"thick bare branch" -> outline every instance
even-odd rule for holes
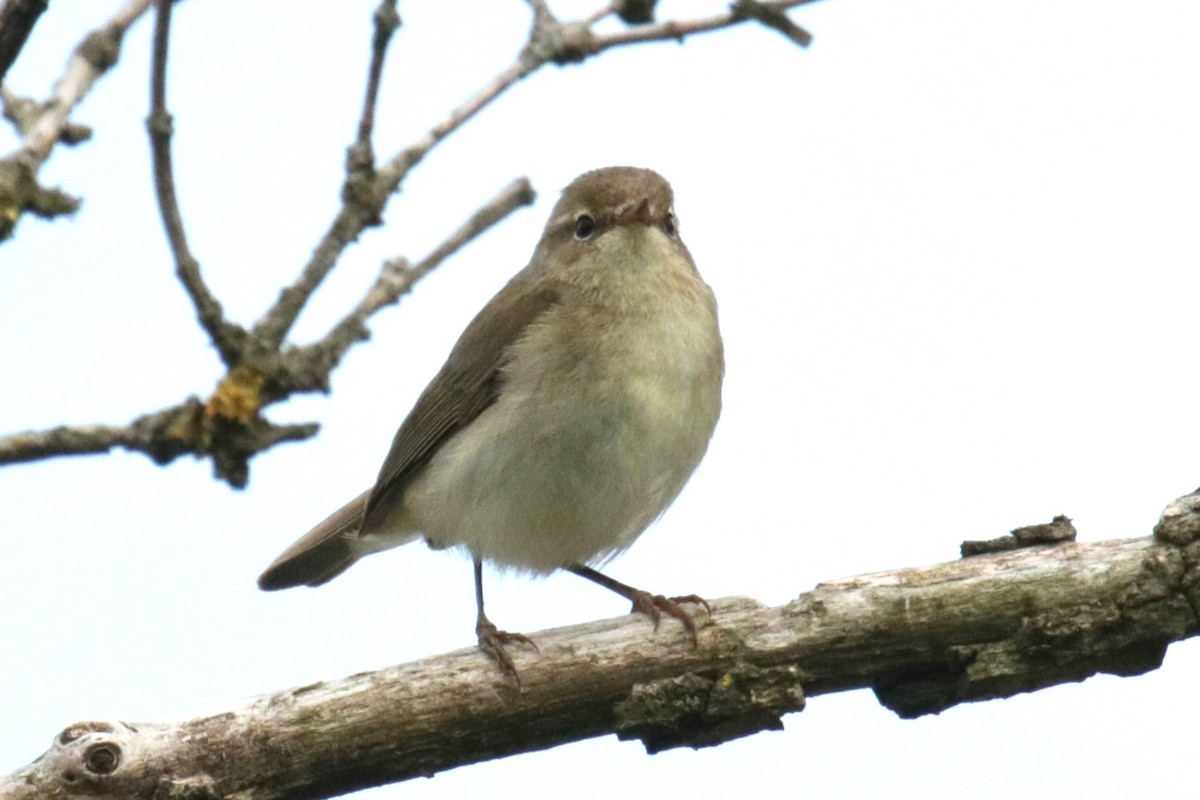
[[[902,718],[934,713],[958,703],[1005,697],[1099,674],[1136,675],[1159,667],[1168,644],[1196,634],[1200,579],[1200,503],[1184,497],[1166,510],[1159,537],[1043,546],[822,583],[784,606],[770,609],[744,597],[716,601],[696,648],[677,625],[653,632],[648,621],[635,615],[536,634],[539,652],[516,652],[523,689],[517,693],[499,677],[490,661],[474,649],[267,695],[226,712],[178,723],[81,722],[64,730],[43,757],[0,782],[0,795],[13,800],[66,798],[78,792],[137,799],[178,795],[276,800],[329,797],[357,789],[437,773],[457,766],[606,734],[641,740],[650,752],[679,746],[702,747],[781,726],[781,715],[804,708],[805,697],[867,687]]]

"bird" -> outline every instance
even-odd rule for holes
[[[338,509],[284,551],[259,577],[257,586],[266,591],[325,584],[367,555],[422,539],[434,549],[462,548],[474,562],[477,643],[506,679],[521,685],[508,645],[536,645],[526,636],[497,629],[484,612],[482,563],[539,576],[564,569],[618,593],[658,625],[663,613],[680,621],[696,644],[696,622],[684,603],[710,608],[697,594],[666,598],[616,581],[596,569],[630,546],[676,499],[705,454],[720,414],[725,364],[716,301],[680,237],[671,185],[653,170],[619,166],[586,171],[562,190],[529,262],[476,314],[398,429],[374,485]]]

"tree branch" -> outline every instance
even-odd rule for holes
[[[47,104],[37,102],[32,99],[18,96],[5,85],[0,85],[0,104],[3,108],[3,116],[12,123],[20,136],[25,137],[38,123]],[[67,121],[59,134],[58,143],[73,146],[89,139],[92,134],[91,127]]]
[[[938,712],[958,703],[1005,697],[1099,674],[1136,675],[1159,667],[1168,644],[1200,632],[1200,495],[1190,495],[1167,507],[1153,537],[1035,547],[823,583],[784,606],[770,609],[744,597],[715,601],[696,648],[676,625],[652,632],[648,621],[635,615],[536,634],[539,652],[516,652],[524,689],[515,693],[496,673],[494,665],[474,649],[266,695],[226,712],[178,723],[81,722],[64,730],[43,757],[0,781],[0,795],[11,800],[54,800],[84,793],[134,799],[173,796],[293,800],[328,797],[375,785],[423,776],[471,763],[607,734],[642,741],[650,753],[681,746],[705,747],[782,725],[781,715],[803,709],[806,696],[866,688],[903,718]]]
[[[396,9],[396,0],[382,0],[373,15],[375,29],[372,44],[372,53],[363,107],[360,118],[357,141],[349,148],[346,167],[348,174],[364,171],[368,177],[374,175],[374,156],[372,140],[376,107],[386,52],[395,31],[401,24],[401,19]]]
[[[140,416],[126,426],[91,425],[87,426],[61,426],[43,431],[27,431],[0,437],[0,465],[28,462],[56,456],[87,455],[105,453],[117,448],[143,453],[159,464],[165,464],[184,454],[212,456],[216,474],[237,486],[243,486],[247,479],[246,463],[250,456],[282,442],[303,440],[315,435],[319,426],[312,423],[278,425],[243,409],[256,407],[242,399],[239,413],[239,396],[237,381],[226,379],[206,404],[193,396],[178,405]]]
[[[563,65],[580,61],[615,47],[659,41],[681,41],[687,36],[732,27],[748,20],[749,15],[732,11],[716,17],[641,25],[616,34],[596,35],[592,27],[609,12],[608,8],[580,21],[564,23],[555,18],[543,0],[528,0],[534,13],[528,41],[515,61],[464,103],[454,109],[419,140],[390,158],[367,185],[354,172],[348,175],[343,194],[344,204],[295,282],[282,291],[276,303],[255,326],[254,335],[270,342],[282,343],[304,304],[332,269],[341,252],[368,227],[379,224],[388,198],[397,191],[411,170],[442,141],[521,80],[549,63]],[[810,3],[815,0],[785,0],[761,5],[781,15],[785,9]]]
[[[22,148],[0,161],[0,241],[10,236],[20,216],[27,212],[48,217],[72,212],[78,208],[79,201],[57,190],[47,189],[37,184],[36,175],[69,125],[67,121],[70,114],[86,95],[96,80],[117,62],[124,33],[148,7],[150,0],[130,0],[105,25],[89,34],[77,47],[68,62],[65,73],[55,86],[53,96],[19,126],[24,133]],[[12,104],[6,99],[6,114]]]
[[[38,19],[48,6],[48,0],[5,0],[0,10],[0,82],[2,82],[8,70],[14,62],[28,39]]]
[[[352,344],[370,338],[366,321],[383,307],[396,303],[420,281],[460,249],[522,206],[532,205],[537,196],[527,178],[522,177],[514,180],[492,199],[475,211],[471,217],[422,260],[413,265],[400,256],[386,260],[374,283],[352,311],[341,320],[321,339],[307,346],[290,350],[287,354],[289,365],[287,371],[297,382],[286,391],[328,391],[328,377]]]
[[[342,190],[343,206],[298,280],[281,292],[277,301],[262,317],[253,328],[255,338],[276,347],[281,345],[295,320],[323,279],[333,267],[342,250],[366,228],[382,224],[382,211],[387,199],[375,197],[375,158],[372,137],[376,106],[386,52],[395,31],[401,24],[394,0],[382,0],[374,15],[374,31],[367,83],[356,141],[347,149],[346,176]]]
[[[428,255],[412,267],[402,258],[389,259],[364,297],[325,337],[306,347],[293,348],[272,359],[259,360],[267,372],[241,365],[230,371],[206,403],[192,397],[182,404],[139,417],[127,426],[62,426],[44,431],[26,431],[0,438],[0,465],[27,462],[57,456],[99,454],[118,448],[144,453],[162,465],[186,453],[212,456],[217,475],[240,487],[248,480],[248,459],[280,442],[301,440],[316,435],[317,424],[277,425],[260,416],[261,407],[301,391],[327,391],[329,375],[352,344],[369,337],[367,319],[384,307],[395,302],[455,252],[521,207],[532,204],[536,196],[526,177],[513,181],[477,211]]]
[[[354,143],[349,147],[342,207],[296,279],[249,331],[225,319],[221,305],[202,280],[199,264],[189,249],[174,189],[170,143],[172,124],[166,105],[166,77],[171,1],[159,0],[154,38],[149,129],[158,202],[179,275],[199,318],[228,371],[206,402],[190,398],[179,405],[142,416],[126,427],[92,426],[23,432],[0,439],[0,465],[70,454],[100,453],[118,447],[145,452],[161,464],[185,453],[212,457],[215,475],[239,487],[247,484],[250,458],[273,444],[314,435],[317,425],[276,425],[261,417],[262,409],[297,392],[328,391],[329,376],[351,345],[368,337],[366,321],[381,308],[396,301],[420,279],[466,243],[519,206],[533,202],[528,182],[515,182],[426,258],[410,269],[402,258],[388,261],[364,298],[324,338],[305,347],[284,347],[284,342],[298,315],[348,245],[368,227],[381,224],[384,206],[414,166],[442,141],[525,76],[550,63],[567,64],[624,44],[670,40],[736,25],[753,17],[786,28],[784,10],[813,0],[753,4],[717,17],[637,26],[632,35],[596,35],[591,28],[614,11],[609,5],[578,22],[562,23],[553,16],[544,0],[528,0],[534,13],[529,38],[515,62],[418,140],[376,170],[371,139],[384,59],[399,18],[393,0],[382,0],[375,12],[375,29],[363,106]],[[132,0],[105,28],[89,37],[77,52],[103,55],[85,62],[112,64],[123,32],[146,7],[150,0]],[[22,102],[5,94],[5,108],[20,127],[27,127],[30,153],[48,152],[44,117],[32,122]],[[0,220],[5,218],[4,176],[0,162]],[[65,110],[54,125],[55,137],[62,136]],[[20,172],[13,181],[30,192],[31,176],[22,184]],[[643,16],[648,12],[626,10],[626,15]],[[61,85],[84,86],[64,78]]]
[[[779,4],[759,2],[758,0],[735,0],[731,7],[731,13],[737,16],[753,19],[768,27],[778,31],[791,41],[802,47],[810,46],[812,39],[812,35],[789,19],[782,9]]]
[[[240,363],[247,337],[241,328],[226,321],[221,304],[210,291],[201,276],[200,264],[189,249],[175,190],[170,142],[173,131],[173,120],[166,106],[166,73],[171,13],[175,0],[156,0],[156,21],[153,41],[151,79],[151,109],[146,123],[150,138],[154,178],[158,205],[176,265],[176,273],[193,303],[198,321],[209,336],[226,367],[231,369]]]

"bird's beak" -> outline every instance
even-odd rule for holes
[[[625,225],[638,224],[647,225],[652,222],[652,215],[648,198],[644,198],[639,201],[632,202],[620,208],[616,216],[617,225]]]

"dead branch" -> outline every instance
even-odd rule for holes
[[[400,21],[393,0],[382,0],[374,14],[375,27],[362,110],[356,137],[348,149],[340,210],[298,276],[250,329],[226,319],[221,304],[201,278],[200,264],[190,248],[175,194],[170,145],[173,122],[166,106],[166,74],[172,2],[159,0],[151,67],[151,108],[148,120],[158,202],[179,277],[227,371],[207,401],[190,398],[177,405],[142,416],[128,426],[61,427],[0,437],[0,465],[64,455],[103,453],[117,446],[145,453],[161,464],[185,453],[212,459],[216,476],[240,487],[248,482],[249,458],[279,442],[303,439],[316,433],[316,424],[278,426],[261,416],[264,408],[299,392],[328,391],[330,374],[350,347],[368,337],[367,319],[382,308],[393,303],[456,250],[521,205],[532,203],[532,190],[525,181],[513,183],[425,259],[409,269],[405,258],[390,259],[365,297],[319,341],[300,348],[284,344],[295,320],[347,247],[369,227],[382,224],[384,207],[412,169],[445,139],[521,79],[548,64],[570,64],[623,45],[676,40],[754,20],[782,30],[803,45],[784,12],[813,0],[742,3],[718,17],[637,25],[627,31],[599,34],[593,28],[615,10],[609,7],[577,22],[559,22],[544,2],[529,0],[534,13],[529,36],[515,62],[418,140],[376,168],[371,138],[386,49]],[[78,52],[98,54],[91,78],[115,61],[122,31],[148,6],[150,0],[131,0],[119,15],[82,45]],[[37,165],[49,155],[49,145],[61,135],[74,102],[56,103],[52,137],[37,134],[47,123],[32,123],[26,138]],[[22,172],[12,180],[46,200],[47,194]],[[4,97],[13,119],[29,116],[17,98]],[[652,18],[652,8],[625,9],[625,17]],[[63,80],[59,83],[87,87],[89,82]]]
[[[221,305],[206,285],[201,275],[199,263],[189,248],[175,189],[170,141],[173,130],[173,121],[166,105],[166,71],[171,13],[175,0],[157,0],[152,53],[150,114],[146,121],[150,138],[154,180],[158,205],[176,265],[176,273],[192,301],[201,326],[208,334],[227,369],[233,369],[241,363],[246,337],[243,329],[226,321]]]
[[[143,453],[161,465],[187,454],[212,458],[216,475],[241,488],[247,482],[249,458],[282,442],[306,440],[317,433],[316,423],[278,424],[266,420],[260,413],[263,406],[301,391],[328,390],[328,376],[352,343],[368,338],[367,319],[384,306],[394,303],[452,254],[521,207],[532,204],[535,195],[526,178],[513,181],[412,268],[400,258],[387,260],[376,280],[354,310],[314,344],[259,357],[254,368],[240,364],[229,372],[206,402],[192,396],[179,404],[141,416],[127,425],[60,426],[52,429],[0,436],[0,465],[38,460],[56,456],[99,454],[118,448]]]
[[[117,62],[124,33],[148,7],[150,0],[129,0],[105,25],[86,36],[70,57],[64,74],[56,84],[51,98],[43,104],[20,103],[10,92],[5,94],[5,115],[16,122],[24,137],[21,149],[0,161],[0,242],[9,237],[19,219],[26,211],[45,218],[75,212],[80,201],[59,190],[42,187],[37,181],[37,173],[66,131],[71,131],[71,139],[78,140],[80,132],[77,126],[72,128],[68,121],[69,115],[88,93],[97,79]]]
[[[534,12],[529,38],[516,60],[462,105],[455,108],[419,140],[396,154],[366,180],[361,170],[350,170],[343,191],[344,204],[295,282],[284,289],[276,303],[254,326],[254,336],[277,344],[283,341],[308,299],[332,269],[341,252],[368,227],[381,223],[383,209],[391,195],[398,191],[407,175],[444,139],[498,99],[509,88],[546,65],[574,63],[624,45],[664,41],[681,41],[687,36],[729,28],[751,18],[735,12],[697,20],[668,22],[631,28],[631,33],[596,34],[592,28],[601,16],[565,23],[555,19],[544,2],[530,2]],[[763,5],[782,13],[784,9],[806,4],[814,0],[788,0]]]
[[[771,609],[744,597],[715,601],[696,648],[677,626],[665,624],[655,633],[645,618],[629,616],[535,634],[539,652],[514,652],[524,688],[518,693],[498,677],[492,663],[474,649],[265,695],[225,712],[176,723],[80,722],[59,733],[47,754],[0,781],[0,795],[10,800],[67,798],[81,794],[142,798],[172,797],[289,800],[320,798],[604,734],[642,741],[649,752],[680,746],[703,747],[782,726],[782,715],[803,709],[806,697],[869,687],[884,705],[905,718],[938,712],[956,704],[1005,697],[1099,674],[1136,675],[1160,667],[1167,645],[1200,632],[1196,610],[1200,595],[1200,495],[1189,495],[1168,506],[1152,537],[1083,544],[1042,545],[823,583],[786,605]]]

